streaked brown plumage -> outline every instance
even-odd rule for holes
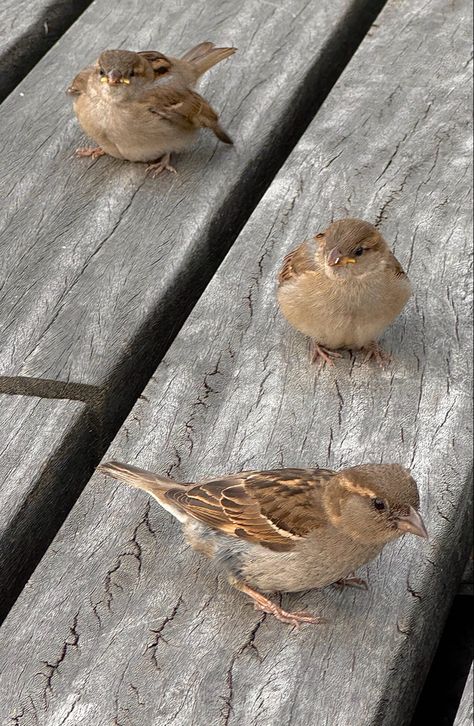
[[[185,536],[193,548],[216,561],[226,572],[231,584],[251,597],[259,608],[290,624],[322,621],[308,613],[287,613],[261,593],[280,591],[295,592],[345,581],[355,569],[376,557],[387,543],[408,531],[426,538],[426,531],[420,515],[417,485],[407,470],[398,465],[367,464],[336,471],[324,469],[290,469],[244,472],[195,484],[179,484],[163,477],[128,465],[112,461],[99,466],[98,471],[146,491],[182,523]]]
[[[278,279],[278,300],[282,313],[295,328],[312,338],[313,361],[319,358],[331,363],[333,357],[341,357],[336,351],[343,348],[367,350],[367,357],[375,357],[383,365],[388,357],[378,345],[377,339],[399,314],[411,295],[410,283],[400,264],[377,229],[369,223],[361,220],[348,218],[334,222],[324,232],[305,242],[285,257]]]
[[[210,128],[221,141],[232,145],[232,141],[219,124],[218,116],[205,99],[192,89],[199,77],[215,64],[234,53],[235,48],[217,48],[207,41],[190,50],[180,59],[165,56],[157,51],[134,52],[123,50],[110,50],[102,52],[95,66],[81,70],[67,90],[74,98],[74,110],[85,133],[98,143],[99,147],[78,149],[76,154],[95,158],[104,154],[132,161],[153,162],[149,168],[156,174],[166,169],[174,171],[170,164],[170,156],[173,151],[180,151],[192,142],[200,128]]]

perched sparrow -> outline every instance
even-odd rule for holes
[[[368,222],[349,218],[334,222],[323,232],[301,245],[285,257],[278,279],[278,301],[283,314],[294,327],[311,338],[313,362],[319,358],[332,363],[332,358],[341,356],[337,349],[364,349],[367,353],[366,359],[373,357],[383,366],[390,358],[377,343],[377,339],[402,310],[411,295],[410,283],[400,264],[377,229]]]
[[[407,470],[398,465],[367,464],[344,469],[338,472],[325,469],[287,469],[267,471],[250,471],[193,484],[181,484],[132,466],[112,461],[97,467],[101,472],[146,491],[181,522],[186,539],[195,550],[215,560],[226,571],[231,584],[251,597],[256,607],[284,622],[296,625],[301,622],[317,623],[323,620],[305,612],[287,612],[261,593],[274,591],[297,592],[336,583],[343,585],[362,584],[360,579],[347,577],[357,568],[376,557],[387,543],[408,532],[424,537],[428,536],[420,514],[417,485]]]
[[[222,142],[229,144],[233,142],[219,124],[217,115],[205,99],[189,87],[202,73],[224,57],[235,51],[229,48],[209,48],[210,44],[201,44],[185,55],[184,59],[169,59],[153,50],[140,53],[122,50],[103,51],[94,67],[81,70],[67,90],[74,98],[74,109],[84,132],[98,143],[99,147],[77,149],[77,155],[96,158],[105,154],[132,161],[153,162],[149,167],[155,175],[166,169],[176,171],[170,164],[171,152],[182,150],[192,142],[199,128],[209,127]]]

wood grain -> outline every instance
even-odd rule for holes
[[[473,670],[473,665],[471,667],[468,678],[464,690],[460,705],[455,719],[454,726],[472,726],[474,717],[473,708],[473,691],[474,687]]]
[[[75,724],[271,726],[407,726],[469,553],[471,530],[470,307],[472,303],[470,234],[469,75],[470,45],[467,0],[391,1],[325,104],[255,211],[106,454],[187,481],[212,474],[259,467],[313,465],[337,467],[367,461],[398,461],[410,466],[421,490],[422,510],[431,537],[428,544],[409,536],[386,548],[382,557],[359,573],[369,579],[370,592],[331,589],[282,597],[285,608],[310,610],[328,618],[330,624],[294,631],[259,613],[183,543],[177,523],[144,494],[95,475],[0,630],[0,701],[7,724]],[[345,213],[376,221],[410,274],[416,296],[383,340],[395,359],[386,372],[348,357],[335,368],[321,371],[308,364],[305,340],[282,321],[275,304],[275,279],[282,258],[295,244]]]
[[[8,0],[2,0],[0,11],[0,100],[1,102],[27,74],[36,63],[89,4],[90,0]]]
[[[2,434],[0,449],[0,576],[0,622],[18,594],[20,589],[45,550],[83,485],[90,470],[92,432],[85,416],[85,404],[62,401],[49,401],[28,397],[0,395],[0,430]],[[89,449],[89,455],[78,462],[77,457],[82,448]]]
[[[311,118],[380,6],[383,0],[337,0],[314,4],[310,0],[233,2],[190,4],[184,0],[161,4],[158,12],[139,0],[130,1],[119,13],[111,12],[108,0],[96,0],[3,104],[0,113],[3,178],[0,183],[4,212],[0,229],[0,375],[4,377],[0,392],[18,392],[16,377],[32,380],[30,393],[44,396],[41,382],[97,387],[99,408],[107,411],[107,426],[125,415],[157,365],[158,361],[255,205],[259,195]],[[223,124],[234,138],[235,146],[230,149],[205,132],[192,150],[176,159],[178,173],[154,180],[145,176],[145,166],[103,158],[94,162],[72,158],[75,148],[85,143],[64,92],[77,71],[95,59],[103,47],[154,48],[179,55],[204,38],[238,47],[238,54],[212,71],[200,86],[204,95],[220,113]]]

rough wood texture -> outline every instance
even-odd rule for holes
[[[464,571],[462,578],[461,584],[459,590],[459,594],[464,595],[474,595],[474,566],[473,553],[471,552]]]
[[[84,419],[85,404],[65,401],[52,401],[16,396],[0,395],[0,429],[1,433],[0,461],[0,622],[18,594],[20,588],[38,561],[77,495],[90,469],[88,456],[79,463],[75,459],[77,451],[91,444],[92,437]]]
[[[473,694],[474,683],[473,674],[473,665],[471,667],[465,687],[460,705],[455,719],[454,726],[472,726],[474,717],[473,700],[474,695]]]
[[[5,204],[0,239],[3,249],[0,261],[0,391],[15,392],[27,376],[31,394],[43,395],[51,390],[64,397],[82,391],[88,403],[107,408],[108,424],[131,406],[158,363],[159,358],[256,203],[261,185],[268,183],[313,114],[383,0],[339,0],[315,4],[309,0],[261,3],[256,0],[199,5],[186,2],[162,3],[158,13],[140,0],[134,0],[120,11],[111,13],[107,0],[97,0],[3,104],[0,113],[3,176],[0,191]],[[64,91],[74,74],[106,47],[154,48],[179,54],[204,38],[239,47],[238,55],[214,69],[201,85],[204,94],[222,115],[222,123],[234,138],[235,148],[228,148],[204,132],[192,151],[177,158],[178,176],[170,175],[154,180],[145,176],[145,166],[103,158],[95,162],[70,158],[83,139]]]
[[[55,42],[88,5],[91,0],[2,0],[0,14],[0,101],[4,99],[26,75],[40,58]]]
[[[121,430],[108,455],[188,480],[212,473],[264,466],[307,465],[339,466],[362,461],[399,461],[411,466],[422,492],[422,509],[431,537],[428,544],[409,536],[386,549],[382,557],[360,573],[369,578],[370,592],[328,589],[283,597],[284,606],[313,611],[329,618],[329,625],[293,631],[254,611],[246,599],[217,577],[213,566],[185,547],[177,523],[143,494],[97,475],[89,484],[0,631],[3,719],[11,724],[78,724],[270,726],[403,726],[408,723],[448,609],[460,579],[470,546],[471,447],[469,365],[470,248],[469,145],[469,2],[413,2],[396,0],[384,11],[320,113],[261,202]],[[308,364],[305,341],[282,321],[275,304],[275,277],[283,255],[306,236],[346,212],[376,220],[410,274],[417,296],[384,339],[396,358],[387,372],[349,358],[322,372]]]

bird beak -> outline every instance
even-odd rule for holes
[[[122,76],[121,72],[114,69],[107,74],[107,80],[110,86],[111,85],[116,85],[122,82]]]
[[[330,266],[335,266],[351,264],[355,263],[356,261],[354,258],[343,256],[339,249],[336,247],[331,249],[327,258],[327,264]]]
[[[408,515],[398,515],[397,520],[397,528],[404,533],[407,532],[412,533],[423,538],[428,539],[428,533],[421,517],[412,506],[410,506]]]

